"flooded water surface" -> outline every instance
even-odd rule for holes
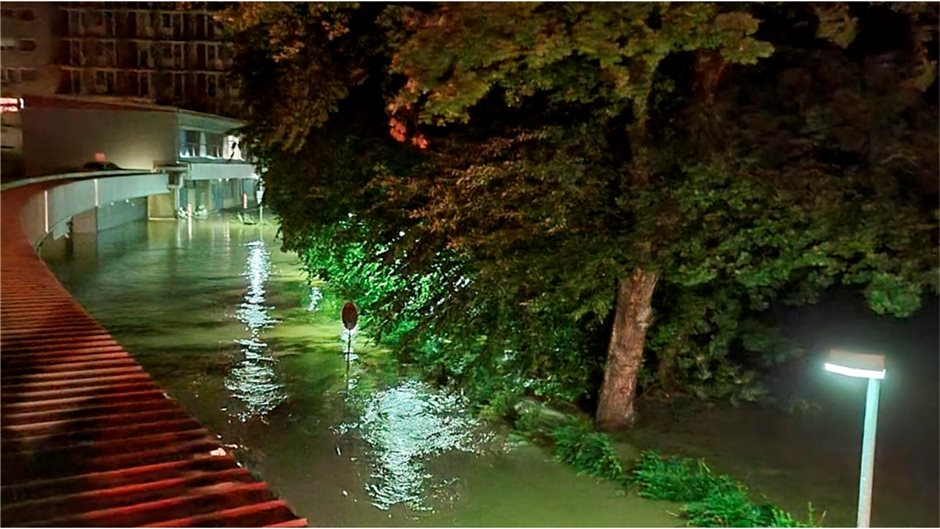
[[[273,227],[244,226],[224,218],[189,223],[170,221],[133,224],[98,234],[51,242],[42,250],[48,264],[73,295],[124,345],[175,400],[216,434],[245,466],[269,483],[300,515],[319,526],[677,526],[676,505],[644,500],[589,477],[578,476],[543,449],[529,445],[514,446],[466,413],[459,395],[443,394],[414,379],[380,381],[362,375],[365,366],[387,354],[354,335],[352,360],[347,368],[339,302],[331,297],[327,286],[308,287],[296,257],[280,251]]]

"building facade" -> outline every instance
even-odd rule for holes
[[[238,88],[225,74],[231,63],[231,43],[226,40],[221,24],[213,18],[226,4],[210,2],[35,2],[4,2],[2,12],[2,35],[3,95],[9,97],[28,95],[67,95],[155,103],[215,114],[232,115],[231,103],[238,97]]]
[[[60,70],[56,63],[59,45],[58,36],[62,31],[59,9],[54,3],[4,2],[0,6],[0,71],[2,75],[0,82],[0,91],[4,97],[16,98],[31,94],[41,94],[50,95],[57,92],[60,82]]]
[[[210,212],[222,209],[256,205],[258,177],[254,164],[245,159],[234,131],[242,124],[234,119],[170,107],[129,103],[93,101],[61,96],[47,98],[27,96],[20,112],[23,138],[23,161],[26,177],[83,171],[90,162],[114,164],[122,169],[168,173],[168,195],[151,197],[149,208],[151,218],[174,217],[181,209],[193,212],[203,209]]]

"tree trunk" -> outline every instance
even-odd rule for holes
[[[634,401],[636,393],[637,377],[641,363],[647,329],[651,322],[652,310],[651,306],[652,296],[658,278],[656,274],[637,268],[629,278],[621,279],[618,285],[614,320],[596,418],[598,424],[602,429],[613,430],[631,426],[635,418]]]

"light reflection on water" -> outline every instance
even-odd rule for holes
[[[342,433],[358,432],[359,437],[370,447],[371,473],[366,488],[375,507],[386,511],[398,503],[419,511],[432,510],[426,502],[431,475],[426,465],[433,456],[453,451],[472,452],[483,441],[478,422],[468,414],[457,396],[436,392],[419,381],[407,381],[398,385],[370,395],[357,422],[342,425],[337,429]]]
[[[310,290],[310,299],[306,310],[312,312],[316,312],[319,308],[320,301],[322,300],[323,296],[322,290],[316,286],[312,286]]]
[[[243,403],[243,408],[232,411],[243,423],[254,417],[264,418],[287,398],[284,388],[273,368],[276,361],[269,351],[266,343],[261,340],[261,332],[277,324],[278,320],[269,316],[274,307],[265,304],[265,285],[270,275],[271,261],[262,239],[245,244],[249,249],[243,276],[247,278],[248,286],[244,298],[235,313],[235,317],[246,325],[250,337],[236,340],[241,347],[243,358],[234,368],[230,370],[224,384],[234,397]]]
[[[66,255],[63,238],[45,245],[46,255],[55,254],[52,266],[75,294],[188,412],[217,434],[247,468],[264,478],[297,512],[318,526],[378,527],[383,526],[503,527],[528,526],[674,526],[677,520],[663,512],[663,506],[622,494],[619,488],[577,476],[532,445],[504,454],[497,439],[471,453],[470,421],[459,423],[459,405],[448,409],[423,386],[409,384],[373,395],[378,381],[366,377],[369,368],[358,362],[347,373],[343,356],[340,315],[341,304],[324,284],[315,312],[304,310],[315,293],[304,281],[297,258],[279,251],[273,228],[250,229],[224,218],[189,223],[155,222],[118,228],[95,235],[75,234],[74,254]],[[364,359],[385,354],[362,336],[354,336],[354,350]],[[443,449],[447,437],[457,437],[456,450]],[[349,394],[362,395],[362,405],[350,407]],[[352,420],[347,432],[339,436],[334,426]],[[402,498],[433,511],[416,512]],[[253,413],[266,415],[243,421]],[[358,411],[370,409],[360,420]]]

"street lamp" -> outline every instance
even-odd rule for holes
[[[832,349],[824,366],[827,371],[856,378],[867,378],[868,382],[864,421],[858,503],[857,526],[863,528],[870,527],[872,484],[880,382],[885,377],[884,356],[880,354],[862,354]]]

